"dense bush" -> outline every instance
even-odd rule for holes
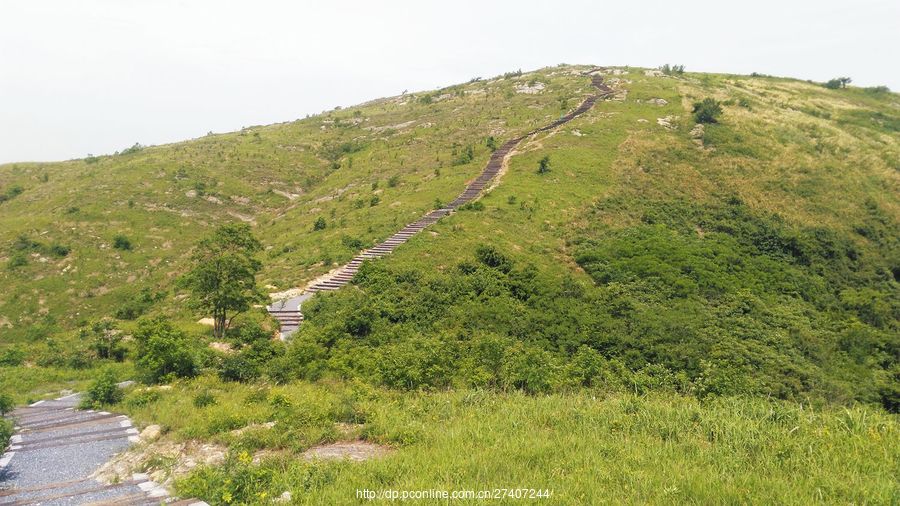
[[[537,173],[540,174],[545,174],[550,172],[550,161],[549,156],[544,156],[539,162]]]
[[[133,247],[131,242],[129,238],[120,234],[113,237],[113,248],[124,251],[130,251]]]
[[[78,338],[83,342],[89,343],[99,359],[112,359],[118,361],[123,361],[126,353],[126,349],[122,343],[123,335],[112,320],[108,319],[101,319],[84,328],[80,329],[78,333]]]
[[[666,75],[680,75],[684,73],[684,65],[675,65],[665,64],[660,67],[661,72]]]
[[[306,321],[283,359],[273,361],[274,374],[280,378],[360,377],[398,388],[440,388],[455,384],[540,392],[569,387],[628,388],[638,392],[661,388],[703,396],[755,394],[820,400],[878,402],[890,408],[897,401],[893,366],[900,349],[897,337],[900,300],[888,258],[862,252],[852,239],[826,228],[801,229],[788,226],[776,217],[757,215],[735,198],[719,206],[703,207],[681,202],[638,202],[644,209],[643,223],[621,230],[599,229],[575,241],[576,260],[597,283],[593,287],[571,277],[551,278],[491,245],[478,246],[472,260],[440,273],[413,271],[387,262],[365,263],[354,281],[361,290],[348,290],[315,298],[304,304]],[[864,225],[886,242],[899,235],[896,226],[881,215]]]
[[[831,79],[824,84],[825,87],[829,89],[835,89],[846,88],[847,84],[848,84],[853,80],[848,77],[839,77]]]
[[[35,355],[37,365],[44,367],[63,367],[73,369],[85,369],[92,366],[97,357],[95,351],[91,348],[90,343],[84,342],[77,339],[67,339],[61,340],[53,338],[45,338],[43,347],[36,350]]]
[[[284,355],[284,344],[280,341],[274,340],[272,332],[266,330],[256,322],[248,322],[229,333],[230,341],[234,347],[234,352],[221,356],[217,366],[217,372],[220,378],[227,381],[250,381],[270,372],[273,363],[277,363],[278,359]]]
[[[15,405],[13,399],[7,394],[0,394],[0,417],[4,416],[12,411]]]
[[[697,123],[716,123],[723,112],[720,101],[710,98],[706,98],[701,101],[694,104],[692,112]]]
[[[9,441],[13,433],[13,425],[11,421],[1,418],[0,419],[0,449],[5,449],[9,443]]]
[[[4,202],[12,199],[24,192],[24,190],[21,186],[17,185],[13,185],[6,189],[4,192],[0,192],[0,205]]]
[[[114,404],[120,402],[123,397],[123,393],[117,384],[118,381],[114,371],[110,369],[105,369],[99,375],[91,384],[82,400],[81,404],[83,408],[89,408],[98,409],[105,405]]]
[[[26,355],[24,350],[17,348],[8,347],[0,351],[0,366],[20,366],[24,362]]]
[[[161,318],[147,319],[139,321],[137,330],[134,335],[137,345],[135,364],[137,370],[142,380],[148,383],[155,383],[167,381],[179,377],[186,377],[195,374],[197,367],[197,360],[195,346],[182,330],[176,329],[168,320]]]
[[[148,287],[144,287],[137,295],[128,298],[115,312],[115,318],[122,320],[134,320],[141,316],[156,303],[162,300],[165,296],[165,291],[156,291]]]

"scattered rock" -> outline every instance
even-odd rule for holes
[[[289,200],[294,200],[300,197],[300,195],[299,194],[291,193],[284,191],[276,189],[271,190],[276,194],[286,198]]]
[[[247,223],[254,223],[255,225],[255,221],[253,217],[239,213],[230,210],[226,212],[228,213],[227,214],[240,220]]]
[[[664,99],[660,98],[654,98],[647,100],[647,104],[648,103],[659,106],[663,106],[668,105],[668,101]]]
[[[278,498],[274,499],[275,502],[282,503],[287,503],[291,502],[292,498],[292,495],[290,491],[284,491]]]
[[[542,92],[546,85],[540,82],[536,82],[532,85],[526,84],[516,84],[515,89],[516,93],[533,94],[538,94]]]
[[[690,137],[693,139],[699,139],[702,141],[704,134],[705,129],[703,123],[699,123],[694,126],[690,132]]]
[[[233,430],[229,433],[234,436],[239,436],[243,434],[248,431],[256,430],[261,429],[271,429],[276,425],[276,421],[265,422],[267,423],[257,424],[251,424],[245,427],[238,429]]]
[[[581,131],[577,129],[574,129],[570,132],[574,135],[578,137],[581,137],[585,135],[581,132]]]
[[[657,124],[669,130],[675,130],[677,126],[673,124],[677,117],[672,115],[661,118],[657,118]]]
[[[249,198],[241,196],[230,196],[230,199],[235,202],[240,204],[244,204],[245,205],[250,204],[251,200]]]
[[[214,322],[213,318],[202,318],[196,322],[198,323],[198,324],[210,326],[214,326]]]
[[[661,77],[665,74],[661,71],[656,69],[652,69],[650,70],[646,70],[644,71],[644,75],[651,77]]]
[[[209,348],[224,353],[229,354],[235,352],[231,344],[226,342],[214,342],[209,342]]]
[[[214,196],[210,195],[205,198],[205,200],[211,203],[217,204],[221,204],[222,202],[221,200]]]
[[[648,120],[643,118],[639,118],[637,121],[641,123],[646,123],[650,122]]]
[[[104,483],[117,483],[130,478],[136,473],[144,473],[156,482],[167,487],[178,477],[183,476],[200,465],[216,465],[222,463],[225,459],[227,448],[223,446],[195,441],[176,442],[166,439],[159,439],[153,442],[142,442],[119,454],[96,471],[93,476]]]
[[[185,196],[189,198],[193,198],[197,197],[198,194],[196,190],[190,190],[186,192],[185,191]]]
[[[141,441],[146,442],[151,442],[157,440],[161,435],[161,426],[153,424],[148,426],[140,433],[139,437]]]
[[[689,134],[692,140],[696,145],[702,149],[704,146],[704,135],[705,129],[703,124],[697,123],[692,129]]]

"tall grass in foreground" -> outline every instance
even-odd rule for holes
[[[807,504],[812,502],[890,504],[900,499],[897,480],[900,443],[895,416],[867,408],[812,409],[804,405],[763,399],[716,398],[705,401],[673,395],[602,394],[589,392],[538,396],[467,390],[433,393],[399,393],[357,385],[300,383],[279,387],[221,385],[215,379],[203,378],[136,402],[148,394],[133,394],[125,401],[137,418],[162,420],[176,437],[198,437],[228,443],[234,452],[224,467],[200,469],[178,483],[179,492],[215,503],[264,503],[288,490],[299,504],[353,504],[359,502],[355,490],[394,490],[526,488],[552,489],[553,495],[546,504],[650,503],[764,503]],[[361,438],[395,448],[386,458],[359,463],[303,461],[297,453],[312,445],[343,438],[335,423],[359,422]],[[265,420],[278,420],[274,429],[231,434],[233,429]],[[262,448],[277,450],[259,464],[252,464],[247,456]],[[202,393],[205,402],[193,402]]]

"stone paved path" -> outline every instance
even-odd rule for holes
[[[90,476],[103,464],[138,440],[138,433],[126,416],[101,411],[77,410],[81,394],[74,394],[54,400],[40,401],[29,406],[16,409],[11,415],[17,427],[9,448],[0,458],[0,506],[49,505],[154,505],[165,504],[182,506],[206,504],[202,501],[188,500],[179,501],[169,497],[167,491],[153,482],[145,475],[134,475],[131,480],[105,485]]]

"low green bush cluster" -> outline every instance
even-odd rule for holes
[[[13,425],[11,421],[1,418],[0,419],[0,455],[5,450],[13,433]]]
[[[282,358],[273,359],[270,369],[282,382],[291,378],[358,377],[388,386],[407,389],[475,386],[543,392],[579,385],[624,386],[638,391],[658,387],[700,395],[770,395],[782,398],[872,402],[896,410],[897,334],[900,300],[889,254],[866,251],[842,234],[824,228],[800,229],[783,224],[777,217],[757,215],[739,201],[731,200],[713,208],[678,202],[646,202],[643,223],[623,230],[596,230],[575,241],[576,260],[597,282],[593,287],[571,278],[552,279],[489,244],[477,247],[472,258],[443,273],[422,272],[386,262],[365,263],[354,281],[359,288],[317,297],[304,305],[306,321]],[[866,224],[887,244],[899,235],[889,221],[874,219]]]
[[[111,369],[105,369],[99,375],[91,384],[84,396],[81,402],[81,407],[88,409],[98,409],[106,405],[115,404],[121,401],[123,397],[123,391],[117,386],[118,380],[115,372]]]
[[[166,319],[158,317],[151,319],[146,319],[139,321],[137,331],[133,334],[137,345],[135,364],[138,373],[141,380],[147,383],[156,383],[170,381],[176,378],[193,376],[197,372],[199,365],[199,359],[198,342],[189,338],[187,334],[181,330],[176,328]]]

